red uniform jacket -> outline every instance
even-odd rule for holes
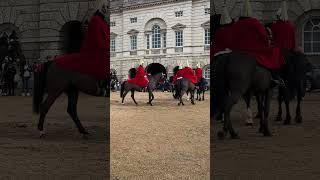
[[[259,64],[267,68],[272,69],[278,69],[284,64],[284,60],[280,52],[281,52],[279,48],[274,48],[269,46],[268,37],[267,33],[264,27],[257,19],[253,18],[245,18],[240,20],[234,24],[232,30],[233,34],[232,38],[233,40],[231,49],[234,51],[244,52],[256,59]]]
[[[197,82],[201,82],[199,81],[201,80],[203,71],[202,68],[196,68],[195,70],[195,74],[197,78]]]
[[[106,79],[110,74],[110,66],[109,68],[110,60],[109,52],[110,40],[110,30],[108,25],[103,19],[103,18],[98,15],[94,15],[91,19],[88,26],[88,30],[81,48],[80,53],[75,53],[58,57],[55,60],[56,64],[61,67],[69,70],[93,76],[98,79]]]
[[[195,84],[199,81],[197,81],[197,77],[196,77],[194,72],[192,68],[188,67],[185,67],[183,71],[183,78],[185,78],[189,80],[194,84]]]
[[[213,43],[211,55],[213,55],[217,53],[218,52],[225,50],[226,48],[230,48],[232,43],[232,25],[230,24],[231,25],[226,25],[221,27],[218,29],[213,37]]]
[[[131,79],[130,79],[126,82],[133,84],[135,84],[141,87],[145,87],[148,86],[149,82],[149,81],[146,74],[144,69],[143,66],[140,65],[137,69],[137,71],[135,72],[137,72],[135,77]]]
[[[281,48],[279,49],[283,49],[294,50],[296,47],[295,29],[294,25],[291,22],[287,21],[276,21],[276,22],[272,24],[271,28],[273,36],[273,38],[275,46]]]
[[[176,75],[173,76],[173,79],[172,83],[175,84],[177,79],[180,78],[182,78],[184,73],[184,70],[186,69],[179,69],[176,74]]]

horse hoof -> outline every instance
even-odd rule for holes
[[[277,117],[275,121],[280,122],[278,121],[282,121],[282,117],[281,116],[277,116]]]
[[[218,131],[217,135],[220,140],[223,140],[225,136],[224,131]]]
[[[44,131],[40,131],[40,138],[41,138],[45,137],[46,133]]]
[[[283,124],[284,125],[290,125],[292,123],[289,121],[285,120]]]
[[[123,101],[121,104],[124,105]]]
[[[234,139],[239,139],[239,137],[237,133],[233,133],[235,134],[231,134],[231,138]]]
[[[295,122],[299,124],[302,123],[302,116],[296,116],[295,118]]]
[[[269,137],[273,135],[268,131],[267,131],[262,134],[266,137]]]

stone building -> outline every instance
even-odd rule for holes
[[[141,58],[143,59],[146,65],[152,63],[161,63],[165,67],[170,75],[174,66],[181,64],[185,65],[188,59],[189,64],[195,66],[199,61],[204,69],[204,75],[209,78],[210,30],[210,0],[115,0],[111,0],[111,15],[110,19],[111,29],[111,66],[117,73],[120,79],[127,78],[128,70],[133,67],[136,67]]]
[[[208,8],[219,13],[225,0],[171,0],[112,0],[111,30],[113,39],[111,43],[112,51],[111,66],[117,71],[119,75],[126,76],[128,68],[135,66],[139,59],[144,59],[146,63],[160,62],[166,66],[170,72],[172,67],[180,63],[185,63],[187,58],[192,65],[200,61],[205,70],[209,62],[209,52],[206,40],[209,34],[206,30],[209,26]],[[67,52],[71,52],[79,47],[77,39],[81,39],[81,28],[93,13],[95,0],[0,0],[0,33],[6,31],[9,35],[13,29],[18,33],[24,54],[28,60],[33,61],[40,57],[44,58],[48,55],[52,56]],[[305,52],[313,63],[320,63],[320,0],[288,0],[289,18],[296,24],[298,45],[303,48]],[[255,16],[265,23],[271,22],[274,18],[276,12],[280,6],[281,0],[256,0],[252,2]],[[226,0],[228,9],[232,17],[236,19],[240,13],[242,5],[242,0]],[[207,77],[210,71],[207,69],[205,72]]]
[[[41,57],[43,59],[48,56],[52,56],[74,51],[76,49],[80,46],[79,39],[81,39],[82,33],[82,26],[91,16],[94,11],[95,0],[0,0],[0,36],[4,32],[11,33],[14,29],[18,34],[24,53],[28,61],[34,61]]]

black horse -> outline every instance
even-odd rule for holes
[[[176,92],[175,96],[179,101],[178,105],[180,106],[181,104],[184,105],[182,98],[184,94],[190,92],[191,98],[191,104],[195,105],[194,101],[195,85],[189,80],[185,78],[181,78],[176,80]]]
[[[271,75],[269,71],[259,67],[254,59],[245,54],[233,52],[232,53],[220,55],[215,58],[215,62],[213,75],[213,84],[211,85],[213,93],[212,92],[211,103],[214,118],[220,114],[224,114],[224,125],[223,130],[218,133],[219,137],[222,138],[229,132],[232,138],[238,138],[238,135],[233,128],[230,117],[231,110],[241,97],[246,97],[250,98],[253,94],[257,95],[260,100],[259,106],[263,109],[263,115],[260,120],[260,131],[265,136],[270,136],[271,134],[268,125],[268,119],[270,104]]]
[[[306,87],[305,81],[307,72],[310,72],[312,69],[312,67],[306,56],[302,52],[287,51],[287,62],[285,66],[282,71],[282,75],[285,81],[286,87],[279,87],[278,92],[278,104],[279,106],[276,121],[282,121],[282,105],[283,100],[285,102],[286,110],[286,117],[283,123],[286,125],[291,123],[291,118],[289,105],[290,101],[295,97],[297,98],[296,114],[295,119],[296,123],[302,123],[301,107],[301,103],[302,99],[305,95]]]
[[[164,74],[161,72],[154,75],[148,75],[149,83],[147,87],[147,90],[149,95],[149,99],[148,103],[151,107],[153,105],[152,102],[154,98],[153,92],[156,88],[159,82],[164,78]],[[138,105],[134,97],[134,92],[136,91],[140,92],[144,89],[139,86],[135,84],[129,83],[126,82],[128,81],[124,81],[121,86],[120,96],[122,99],[122,104],[124,104],[124,101],[125,97],[130,90],[131,92],[131,96],[135,104]]]
[[[67,111],[73,120],[81,134],[85,135],[89,134],[85,128],[82,125],[78,117],[77,111],[77,107],[79,92],[80,91],[93,96],[101,96],[103,93],[103,88],[99,87],[100,81],[95,78],[91,76],[71,71],[69,71],[59,67],[55,62],[50,61],[43,64],[38,68],[34,74],[33,103],[33,111],[38,114],[40,113],[38,128],[40,132],[40,137],[44,135],[44,122],[46,115],[51,107],[55,101],[62,93],[66,93],[68,97],[68,104]],[[46,98],[44,100],[45,94],[47,94]]]
[[[205,78],[202,77],[198,83],[196,85],[196,91],[197,89],[196,94],[197,94],[196,99],[197,100],[201,101],[201,99],[202,101],[206,100],[204,98],[204,96],[206,89],[207,82]],[[202,95],[202,99],[201,98],[201,93]]]

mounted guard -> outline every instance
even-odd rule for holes
[[[144,88],[148,86],[149,82],[148,77],[147,79],[147,75],[143,66],[144,62],[143,60],[140,60],[139,66],[137,67],[135,77],[133,78],[128,80],[127,83],[134,84],[140,86],[142,88]]]
[[[107,79],[110,74],[110,68],[109,66],[110,58],[109,54],[110,50],[110,31],[109,26],[106,21],[107,19],[107,7],[104,0],[99,0],[97,4],[97,10],[94,14],[90,21],[88,26],[88,30],[82,45],[79,53],[75,53],[57,57],[54,61],[58,66],[63,68],[67,70],[74,71],[80,73],[89,75],[101,80]]]
[[[296,44],[295,27],[293,23],[288,20],[287,5],[285,0],[282,3],[281,7],[277,13],[277,21],[272,24],[271,28],[273,39],[275,46],[281,49],[292,50],[296,50]]]
[[[285,62],[281,52],[281,49],[277,47],[271,47],[269,43],[268,36],[267,32],[265,28],[260,22],[260,21],[252,16],[252,9],[249,0],[245,0],[241,15],[238,21],[233,25],[232,29],[232,38],[233,42],[231,47],[232,51],[243,52],[256,59],[258,64],[266,68],[271,72],[273,79],[277,84],[284,85],[283,81],[278,74],[278,70],[284,66]]]

